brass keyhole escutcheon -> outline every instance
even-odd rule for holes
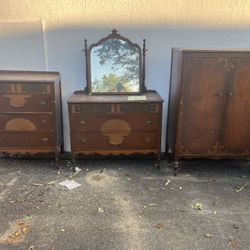
[[[125,139],[125,137],[129,135],[131,132],[131,128],[130,124],[123,120],[119,119],[112,119],[108,120],[102,125],[101,130],[102,134],[109,137],[109,143],[113,145],[119,145],[123,143]]]

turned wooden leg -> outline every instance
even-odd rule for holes
[[[59,154],[57,152],[54,157],[56,162],[60,161],[59,160]]]
[[[72,163],[75,163],[76,161],[76,157],[74,153],[72,153]]]
[[[175,176],[176,176],[179,169],[179,161],[174,161],[173,165],[174,175]]]

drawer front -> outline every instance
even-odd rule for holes
[[[114,113],[115,111],[115,104],[72,104],[71,103],[70,108],[71,113],[91,114],[102,113]]]
[[[27,83],[0,83],[0,93],[4,93],[23,94],[35,94],[44,95],[42,94],[48,95],[52,94],[53,90],[53,86],[51,84],[47,83],[35,83],[29,82]]]
[[[48,132],[36,132],[38,133],[30,132],[0,132],[0,147],[6,148],[7,147],[53,147],[55,143],[55,138],[54,133]]]
[[[21,114],[0,114],[0,130],[3,131],[43,131],[54,130],[54,120],[52,115],[46,114],[25,114],[19,113]]]
[[[15,94],[0,94],[0,104],[1,102],[0,108],[0,112],[51,112],[53,107],[52,103],[51,96],[47,95],[43,95]]]
[[[116,113],[118,114],[108,115],[91,115],[87,114],[85,115],[79,114],[75,114],[71,115],[71,126],[73,131],[81,132],[96,131],[100,131],[103,124],[109,120],[113,119],[117,119],[125,121],[130,125],[132,131],[156,131],[160,129],[159,125],[160,123],[160,116],[157,114],[142,114],[139,116],[136,114],[124,114]]]
[[[15,93],[15,84],[1,83],[0,84],[0,94],[5,93]]]
[[[110,150],[129,149],[133,150],[138,149],[157,149],[157,133],[151,132],[133,132],[126,136],[122,136],[121,141],[118,145],[113,145],[110,135],[104,135],[100,133],[74,133],[72,142],[73,150],[81,150],[83,151],[103,149],[104,150]],[[115,135],[119,137],[118,133]]]
[[[160,110],[161,104],[159,103],[126,103],[122,104],[117,104],[116,107],[116,112],[121,113],[159,113],[161,109]]]

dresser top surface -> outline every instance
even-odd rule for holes
[[[27,81],[38,82],[53,82],[58,80],[59,78],[60,80],[60,76],[59,72],[39,71],[20,71],[4,70],[0,70],[0,81],[16,82],[17,81],[23,82]]]
[[[72,96],[68,99],[68,103],[122,103],[135,102],[139,103],[152,102],[163,102],[163,100],[157,92],[147,92],[149,93],[144,93],[140,95],[91,95],[80,93],[70,95]]]

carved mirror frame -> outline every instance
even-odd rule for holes
[[[145,55],[146,51],[145,44],[145,38],[143,41],[143,49],[137,44],[132,42],[127,38],[121,35],[116,31],[118,30],[113,29],[111,34],[99,40],[98,42],[91,44],[89,48],[87,46],[87,42],[86,38],[84,41],[85,43],[85,50],[84,48],[86,60],[86,76],[87,84],[86,88],[84,92],[86,92],[91,95],[137,95],[147,91],[146,87],[145,86]],[[130,45],[138,49],[139,57],[139,91],[137,92],[92,92],[92,86],[91,75],[92,71],[91,66],[91,51],[96,47],[111,39],[118,39],[126,42]]]

